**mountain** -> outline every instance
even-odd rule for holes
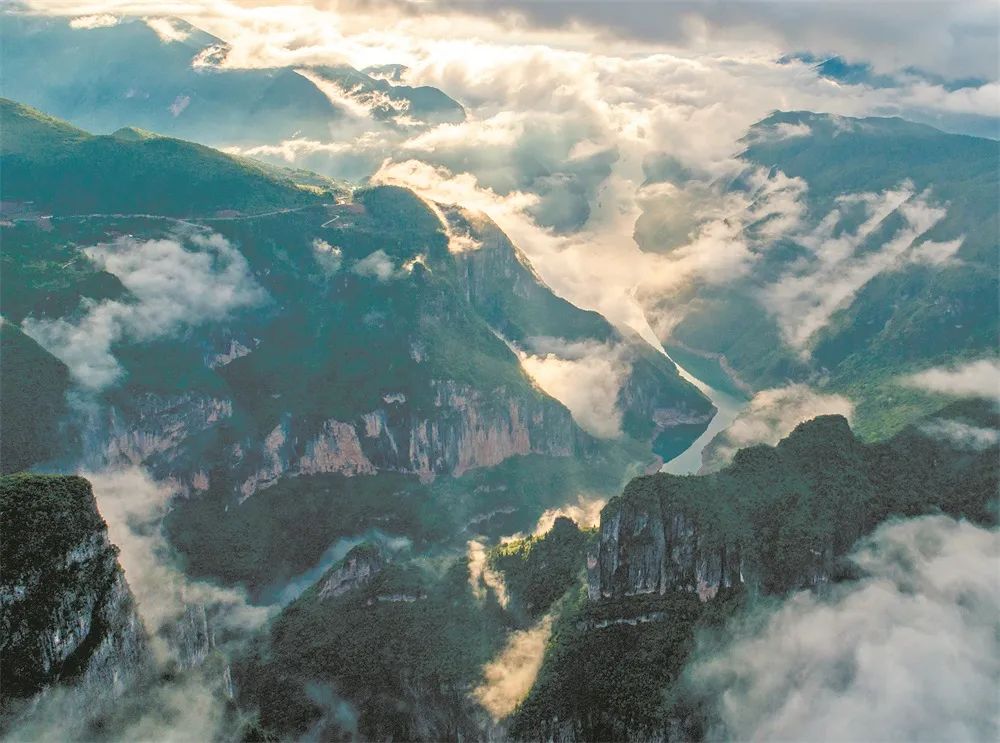
[[[4,679],[0,705],[0,727],[6,716],[17,713],[39,691],[57,685],[71,685],[88,699],[94,710],[108,706],[151,669],[151,652],[133,597],[117,559],[117,550],[108,540],[106,525],[98,512],[90,484],[82,478],[20,474],[0,477],[0,526],[5,535],[0,562],[0,624],[4,628],[0,646],[0,665]]]
[[[997,254],[1000,142],[943,132],[896,118],[857,119],[805,112],[778,112],[753,126],[744,140],[744,174],[725,186],[728,193],[748,200],[752,216],[743,233],[751,252],[747,275],[721,287],[697,283],[679,295],[652,300],[663,311],[690,309],[664,340],[685,360],[698,355],[721,356],[742,380],[757,390],[796,381],[810,381],[849,396],[857,403],[856,422],[865,437],[885,436],[947,402],[899,386],[898,376],[936,365],[994,356],[997,333]],[[646,250],[670,250],[666,236],[649,229],[639,236]],[[653,178],[672,179],[693,194],[689,175],[654,170]],[[759,184],[768,183],[795,203],[782,205]]]
[[[327,737],[442,739],[461,736],[524,740],[705,740],[709,722],[706,701],[687,688],[684,674],[698,633],[713,631],[798,589],[823,593],[859,578],[859,568],[846,558],[858,540],[892,519],[941,512],[985,525],[997,524],[997,444],[976,448],[938,437],[922,422],[879,444],[866,444],[853,434],[842,416],[824,416],[802,424],[776,446],[744,448],[724,471],[702,476],[651,475],[636,478],[602,510],[600,529],[581,529],[569,519],[557,516],[547,533],[505,540],[489,550],[473,543],[465,555],[425,554],[372,542],[355,548],[285,609],[235,665],[242,705],[259,711],[251,727],[258,736],[294,737],[310,732]],[[1000,419],[992,407],[965,403],[949,408],[948,419],[996,429]]]
[[[417,122],[463,120],[462,106],[434,88],[402,86],[346,67],[318,68],[314,73],[304,68],[237,69],[223,66],[229,49],[225,42],[176,18],[127,19],[108,17],[56,18],[13,11],[4,12],[0,32],[0,60],[5,71],[1,94],[51,113],[90,131],[109,133],[129,125],[218,146],[273,144],[298,136],[326,142],[332,129],[357,114],[391,123],[404,115]],[[323,92],[324,81],[333,86]]]
[[[241,159],[198,145],[126,127],[110,135],[94,136],[21,104],[0,98],[0,121],[4,129],[4,147],[0,159],[4,172],[3,197],[8,213],[44,213],[58,216],[96,213],[111,214],[147,214],[170,216],[210,215],[219,210],[286,209],[321,203],[322,192],[311,184],[294,182],[291,171],[279,171],[245,159]]]
[[[3,361],[15,368],[28,353],[52,355],[52,383],[39,409],[70,403],[46,447],[5,439],[19,466],[141,465],[183,493],[166,522],[191,571],[266,592],[315,565],[332,542],[375,529],[436,542],[458,539],[470,522],[499,534],[527,527],[545,509],[583,493],[613,492],[628,475],[654,460],[653,441],[665,436],[683,447],[703,430],[714,412],[707,398],[679,378],[673,363],[593,313],[583,312],[552,294],[506,237],[483,216],[464,240],[489,233],[479,250],[454,251],[462,236],[438,217],[443,211],[401,188],[378,186],[349,190],[315,176],[263,167],[195,145],[154,135],[93,137],[15,103],[3,106],[12,170],[36,175],[2,186],[11,217],[3,223],[5,290],[0,310],[18,343]],[[614,403],[622,417],[622,429],[600,438],[581,428],[569,409],[539,388],[523,369],[517,349],[543,332],[557,347],[570,341],[617,354],[626,373]],[[101,180],[129,161],[144,174],[119,191]],[[4,402],[30,398],[35,379],[15,377],[5,384]],[[486,269],[497,272],[488,292],[481,284]],[[62,363],[72,383],[65,398],[57,394],[65,380]],[[84,191],[59,186],[84,180],[93,184]],[[52,432],[51,419],[36,437]]]
[[[766,610],[768,600],[802,588],[828,594],[837,583],[847,586],[864,572],[846,557],[857,540],[896,517],[943,513],[992,527],[997,523],[996,443],[978,450],[937,438],[922,425],[909,427],[884,443],[866,444],[853,435],[842,416],[824,416],[801,425],[775,447],[761,446],[741,450],[726,470],[693,478],[659,474],[635,479],[602,510],[599,545],[588,556],[588,587],[578,584],[566,594],[534,686],[507,723],[510,736],[519,739],[602,740],[640,739],[699,740],[712,737],[707,707],[720,699],[704,699],[685,673],[698,634],[735,630],[738,618],[753,620],[753,612]],[[991,406],[961,404],[947,413],[995,430],[1000,420]]]

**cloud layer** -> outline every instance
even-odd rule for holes
[[[547,615],[531,628],[511,633],[505,646],[494,660],[490,661],[483,669],[484,682],[473,690],[473,695],[497,722],[511,714],[529,692],[541,667],[545,647],[551,634],[552,617]]]
[[[753,740],[859,741],[864,740],[962,741],[995,740],[999,735],[996,690],[1000,681],[1000,644],[997,640],[1000,592],[996,569],[1000,551],[1000,534],[941,516],[886,524],[858,547],[852,559],[868,576],[844,587],[835,587],[827,598],[804,591],[791,597],[773,611],[737,630],[733,639],[696,662],[691,674],[692,683],[715,700],[716,736]]]

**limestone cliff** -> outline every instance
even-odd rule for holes
[[[433,397],[430,409],[415,409],[402,394],[385,393],[380,406],[352,420],[316,420],[286,414],[265,434],[247,434],[227,446],[222,459],[239,482],[237,495],[241,500],[287,476],[334,473],[352,476],[388,471],[417,475],[426,482],[442,475],[460,476],[469,470],[496,465],[515,455],[537,454],[563,457],[586,452],[592,441],[574,423],[568,410],[555,401],[539,394],[516,394],[500,388],[490,395],[470,386],[446,380],[432,382]],[[233,402],[227,399],[189,393],[181,395],[142,395],[127,407],[110,408],[104,421],[105,437],[91,448],[112,464],[142,463],[160,478],[174,482],[190,493],[206,490],[211,483],[202,446],[216,439],[233,416]]]
[[[836,579],[853,544],[882,520],[893,515],[910,516],[938,510],[980,521],[996,521],[990,506],[997,492],[996,445],[973,454],[911,428],[885,443],[865,444],[854,437],[842,416],[823,416],[800,425],[775,447],[757,446],[739,451],[731,465],[716,473],[689,478],[660,473],[635,479],[602,510],[599,550],[590,562],[589,594],[594,600],[687,590],[707,601],[721,589],[744,585],[767,594],[817,587]]]
[[[118,697],[151,667],[146,635],[118,560],[116,548],[108,542],[106,526],[99,514],[89,483],[82,478],[19,474],[0,478],[0,528],[4,534],[0,574],[0,665],[4,682],[0,699],[5,707],[60,682],[72,682],[75,687],[107,701]]]
[[[351,549],[343,559],[324,574],[317,584],[319,599],[334,598],[366,584],[383,569],[386,563],[385,557],[376,545],[364,544]]]

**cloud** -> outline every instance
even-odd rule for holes
[[[845,195],[838,198],[838,205],[808,234],[794,236],[794,240],[809,252],[808,257],[797,262],[785,276],[762,289],[759,299],[766,310],[776,318],[784,340],[804,357],[809,357],[808,344],[815,334],[827,325],[834,314],[851,303],[859,290],[880,273],[900,268],[908,262],[939,262],[940,250],[922,245],[917,252],[910,251],[915,241],[946,216],[944,207],[930,205],[927,194],[916,194],[908,182],[879,194],[868,193]],[[902,223],[891,237],[881,242],[880,233],[892,215]],[[851,229],[854,209],[859,207],[864,211],[864,220]]]
[[[967,397],[993,399],[1000,399],[1000,359],[982,359],[955,366],[933,368],[901,378],[901,384],[930,392],[958,397]]]
[[[601,511],[606,503],[606,499],[600,498],[588,498],[583,495],[578,495],[576,504],[572,503],[556,508],[547,509],[540,517],[533,532],[533,536],[544,536],[552,527],[557,518],[564,517],[571,519],[582,528],[594,527],[599,525]]]
[[[158,741],[182,743],[193,740],[233,739],[240,731],[240,713],[232,710],[233,690],[228,670],[228,659],[274,612],[274,608],[250,606],[241,592],[190,579],[180,571],[160,527],[173,491],[166,484],[156,483],[140,467],[83,474],[92,482],[100,513],[108,525],[109,540],[119,548],[119,558],[152,646],[155,664],[144,674],[140,672],[120,697],[107,697],[106,689],[77,684],[57,685],[35,698],[7,731],[10,740],[91,740],[99,728],[101,739],[129,741]],[[189,638],[182,637],[183,624],[200,615],[206,623]],[[222,653],[223,663],[205,662],[208,653]]]
[[[386,254],[384,250],[378,249],[354,264],[352,271],[359,275],[376,279],[381,282],[386,282],[392,279],[398,275],[395,265],[390,257]]]
[[[1000,678],[1000,648],[997,641],[1000,589],[995,570],[1000,553],[1000,533],[939,516],[885,524],[857,547],[852,558],[866,576],[853,583],[833,587],[826,597],[807,592],[795,594],[775,608],[727,630],[730,639],[715,649],[705,642],[689,674],[691,684],[709,700],[715,724],[708,737],[771,740],[847,741],[852,740],[994,740],[999,736],[996,691]]]
[[[118,16],[110,14],[100,14],[98,15],[82,16],[71,19],[69,23],[70,27],[74,29],[81,29],[85,30],[115,26],[121,21]]]
[[[320,238],[315,238],[312,242],[312,246],[316,262],[326,275],[331,275],[339,271],[342,265],[343,253],[342,249]]]
[[[495,659],[486,664],[483,669],[484,682],[473,690],[473,695],[496,721],[506,718],[528,694],[540,670],[546,645],[551,634],[552,616],[546,615],[532,628],[511,633],[505,646]]]
[[[518,358],[526,374],[544,391],[564,404],[570,411],[575,421],[587,432],[600,438],[614,438],[621,435],[622,413],[618,405],[618,396],[631,370],[628,347],[594,342],[566,342],[560,339],[529,339],[529,344],[537,353],[516,349]]]
[[[468,540],[467,545],[467,557],[469,572],[469,584],[475,597],[480,601],[485,600],[488,590],[492,591],[501,607],[506,607],[508,603],[508,597],[502,575],[492,570],[487,563],[487,549],[485,544],[478,540]]]
[[[145,22],[157,35],[164,43],[182,42],[186,40],[190,35],[188,31],[178,25],[169,18],[146,18]]]
[[[262,625],[273,612],[271,608],[250,605],[244,592],[190,579],[181,570],[160,526],[170,501],[177,494],[168,484],[155,482],[139,466],[83,474],[92,484],[100,513],[107,523],[110,541],[120,549],[119,560],[136,601],[139,613],[154,643],[153,647],[160,662],[173,659],[183,664],[185,660],[169,638],[191,606],[207,611],[218,642],[223,642],[229,636],[244,637]]]
[[[183,237],[143,240],[127,237],[84,249],[83,253],[100,268],[116,276],[131,294],[130,300],[83,301],[81,315],[68,319],[26,318],[22,324],[23,331],[68,365],[75,380],[85,389],[96,391],[115,383],[123,372],[113,354],[113,345],[123,342],[142,342],[169,336],[188,326],[223,319],[234,310],[259,304],[266,300],[266,293],[255,281],[243,256],[220,234],[191,233]]]
[[[1000,431],[995,429],[970,425],[959,421],[944,419],[934,419],[920,426],[920,430],[927,435],[936,439],[946,439],[958,448],[979,451],[987,449],[1000,443]]]
[[[853,414],[853,405],[849,399],[840,395],[823,394],[803,384],[794,384],[786,387],[767,390],[757,393],[750,402],[745,410],[740,413],[729,427],[717,435],[704,450],[702,472],[717,470],[729,463],[739,449],[758,444],[775,445],[799,424],[821,415],[835,414],[842,415],[850,420]]]
[[[178,116],[190,105],[191,100],[190,96],[182,95],[178,95],[168,108],[172,116],[176,118]]]

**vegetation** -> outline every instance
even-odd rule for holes
[[[2,191],[3,201],[30,202],[36,210],[57,215],[102,213],[107,214],[152,214],[172,216],[210,215],[218,210],[259,211],[301,207],[321,202],[323,195],[297,186],[290,178],[280,178],[258,164],[191,143],[153,135],[93,136],[9,99],[0,99],[0,124],[4,131],[4,150],[0,161],[4,174]]]
[[[65,365],[42,348],[9,322],[0,320],[0,441],[0,473],[10,473],[27,469],[36,464],[50,459],[60,453],[59,423],[67,413],[66,393],[69,388],[69,373]]]
[[[116,549],[106,542],[106,526],[98,512],[90,484],[83,477],[34,475],[22,473],[0,477],[0,531],[4,536],[0,543],[0,588],[5,598],[0,608],[0,624],[4,629],[0,642],[0,673],[3,679],[0,707],[11,698],[32,695],[44,685],[60,678],[71,678],[85,667],[87,658],[95,648],[90,639],[103,635],[96,615],[90,633],[73,654],[48,666],[43,661],[47,648],[47,635],[54,623],[70,621],[65,612],[92,610],[99,604],[117,576]],[[69,554],[92,545],[92,554],[84,552],[70,561]]]
[[[785,344],[774,320],[760,304],[759,288],[778,280],[803,257],[802,248],[785,239],[760,254],[751,279],[714,292],[710,287],[696,287],[698,306],[672,332],[673,343],[726,356],[741,377],[758,389],[823,378],[826,390],[848,394],[857,404],[855,423],[867,441],[886,438],[946,403],[941,397],[923,396],[899,386],[898,377],[927,367],[995,355],[999,327],[995,301],[1000,287],[996,266],[1000,180],[996,167],[1000,146],[995,140],[949,134],[898,119],[845,120],[806,112],[778,112],[755,126],[743,156],[749,166],[781,170],[786,176],[803,178],[809,185],[804,200],[809,221],[814,225],[838,205],[837,198],[846,194],[884,191],[909,181],[916,193],[927,193],[932,204],[943,206],[946,214],[917,242],[962,240],[954,261],[938,265],[898,265],[875,276],[809,340],[810,358],[803,358]],[[903,225],[899,215],[890,215],[858,248],[859,253],[877,252]],[[776,125],[808,126],[809,136],[777,138],[766,134]],[[840,231],[857,228],[863,216],[841,206]]]
[[[982,452],[957,448],[910,427],[887,442],[866,445],[852,436],[843,417],[827,416],[802,425],[776,447],[762,446],[741,450],[730,468],[711,475],[681,477],[662,474],[637,478],[604,509],[603,518],[656,514],[684,513],[695,521],[701,543],[739,545],[748,588],[723,589],[703,604],[694,592],[680,591],[589,600],[582,586],[557,605],[559,612],[540,673],[529,695],[508,721],[514,739],[529,740],[568,737],[578,740],[669,739],[699,740],[706,734],[702,700],[685,685],[684,672],[699,632],[719,629],[758,595],[780,595],[805,584],[802,574],[817,565],[816,556],[827,550],[828,560],[822,567],[833,581],[856,577],[856,571],[836,559],[849,551],[855,540],[888,518],[942,512],[984,524],[997,524],[996,446]],[[998,427],[1000,416],[990,405],[963,403],[950,406],[941,415],[973,425]],[[519,555],[524,548],[515,542],[510,551]]]
[[[514,540],[502,543],[491,550],[487,561],[491,568],[503,574],[505,585],[509,594],[530,620],[539,619],[573,584],[578,582],[585,562],[585,552],[594,542],[597,534],[596,529],[581,530],[571,519],[558,517],[549,531],[543,535]]]
[[[367,584],[336,598],[320,598],[315,587],[286,609],[274,623],[269,632],[235,668],[241,704],[258,710],[258,727],[268,734],[295,738],[311,730],[328,740],[355,737],[371,740],[451,739],[476,736],[475,711],[467,692],[478,681],[482,666],[493,656],[504,636],[505,619],[494,598],[480,602],[470,588],[466,561],[443,557],[390,564]]]

